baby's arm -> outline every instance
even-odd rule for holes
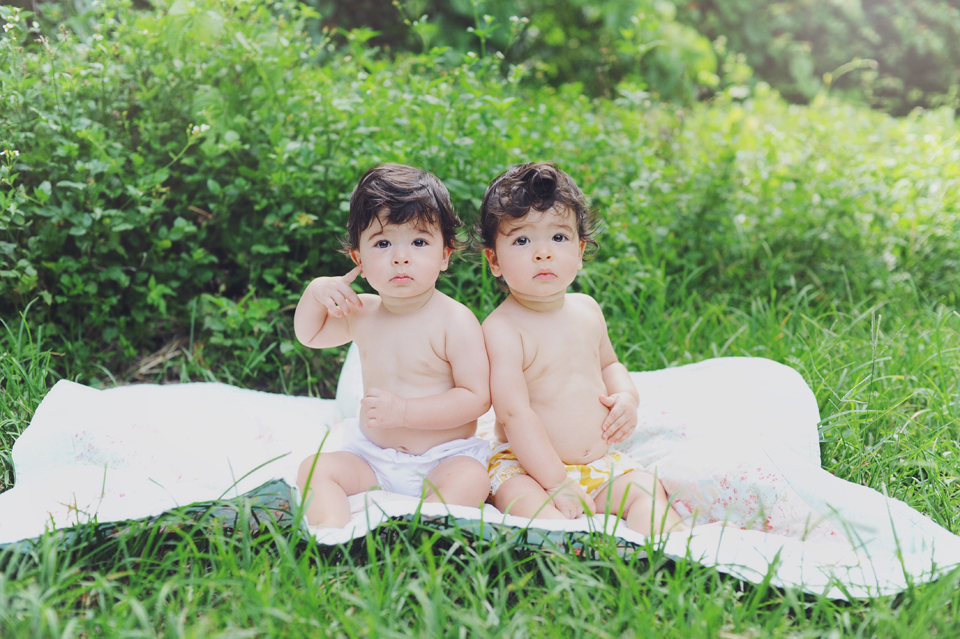
[[[636,427],[638,419],[639,394],[625,366],[618,361],[607,332],[604,318],[598,305],[597,310],[604,327],[600,348],[600,362],[603,381],[607,392],[607,396],[600,396],[600,402],[611,410],[602,425],[605,441],[609,444],[622,442],[632,434]]]
[[[356,279],[361,267],[357,266],[342,277],[319,277],[310,282],[297,305],[294,320],[295,334],[300,342],[312,348],[323,348],[337,346],[347,343],[352,339],[347,319],[343,314],[350,315],[351,306],[361,310],[363,305],[358,295],[350,287],[350,283]]]
[[[464,306],[457,304],[450,313],[445,339],[445,355],[451,367],[454,388],[439,394],[416,398],[404,399],[392,393],[374,388],[369,389],[361,403],[366,409],[367,426],[373,428],[405,427],[418,429],[437,430],[453,428],[475,420],[490,408],[489,365],[480,324],[472,313]]]
[[[537,413],[531,408],[528,389],[523,373],[523,346],[519,333],[510,326],[489,317],[482,327],[490,362],[491,381],[490,385],[494,408],[498,419],[503,425],[509,442],[520,463],[529,475],[538,482],[551,497],[553,503],[562,514],[569,518],[575,518],[584,512],[584,506],[590,512],[596,510],[593,501],[577,484],[568,482],[565,466],[556,451]]]

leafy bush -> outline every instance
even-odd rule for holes
[[[415,162],[447,176],[457,203],[480,197],[487,170],[465,161],[475,153],[498,159],[486,135],[490,122],[510,106],[511,84],[487,79],[486,66],[464,67],[449,77],[435,77],[431,56],[411,57],[395,63],[374,58],[358,37],[329,64],[315,64],[323,46],[303,38],[303,25],[315,15],[292,4],[176,2],[165,12],[138,14],[124,1],[99,7],[90,37],[64,31],[36,44],[26,15],[0,43],[4,108],[0,126],[2,145],[19,153],[4,163],[2,274],[0,289],[5,316],[40,295],[46,319],[60,327],[75,341],[88,340],[89,351],[76,357],[116,348],[128,359],[145,347],[158,348],[168,334],[184,331],[188,303],[202,293],[238,298],[252,290],[290,303],[310,276],[344,270],[345,259],[337,253],[351,186],[369,165],[386,160]]]
[[[376,34],[371,43],[382,47],[412,51],[428,50],[432,46],[452,47],[449,58],[485,53],[504,56],[504,65],[521,64],[528,69],[532,83],[559,85],[575,83],[589,95],[612,96],[621,80],[646,85],[659,98],[688,103],[719,84],[717,58],[710,42],[690,27],[675,20],[676,11],[672,3],[652,0],[462,0],[456,3],[433,0],[362,0],[353,3],[334,0],[312,0],[328,27],[372,29]]]
[[[848,75],[837,82],[838,87],[851,89],[868,104],[902,116],[916,107],[960,106],[960,7],[952,0],[876,0],[869,2],[810,2],[803,0],[759,4],[753,0],[699,0],[680,4],[680,19],[712,38],[724,37],[733,50],[743,53],[758,75],[776,87],[790,100],[807,102],[835,80],[834,73],[855,60],[866,59],[876,61],[878,67]]]
[[[799,290],[809,285],[821,296],[851,301],[906,292],[955,302],[960,277],[960,129],[948,109],[899,119],[833,102],[818,108],[792,107],[762,92],[760,96],[746,101],[698,107],[674,122],[665,139],[651,141],[643,161],[625,167],[618,194],[608,208],[626,247],[645,247],[646,260],[666,263],[667,273],[697,269],[696,288],[717,293]],[[610,155],[621,163],[631,152],[624,148]]]
[[[0,42],[0,147],[6,151],[0,172],[0,317],[12,319],[33,299],[32,321],[65,341],[60,373],[89,376],[106,370],[167,376],[169,358],[204,361],[212,367],[232,362],[236,383],[302,389],[301,379],[315,392],[329,393],[341,354],[303,350],[290,333],[293,306],[310,277],[343,273],[350,263],[338,251],[351,188],[365,169],[380,161],[398,161],[422,166],[443,178],[462,217],[471,222],[488,180],[510,164],[531,159],[555,159],[575,177],[607,219],[594,270],[631,278],[680,278],[703,296],[759,295],[806,288],[821,298],[852,301],[900,290],[954,302],[958,287],[960,130],[947,112],[927,113],[900,120],[826,101],[813,108],[790,107],[761,86],[753,97],[731,88],[711,103],[684,110],[656,103],[635,86],[622,84],[618,100],[588,100],[577,85],[520,88],[521,69],[503,79],[495,57],[452,63],[444,50],[390,57],[369,46],[370,31],[352,31],[343,47],[305,37],[316,14],[292,4],[176,0],[166,11],[136,13],[125,0],[110,1],[70,29],[41,35],[24,13]],[[483,317],[499,299],[495,285],[475,259],[457,263],[440,285]]]

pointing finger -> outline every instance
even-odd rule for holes
[[[343,281],[348,284],[352,283],[359,275],[361,270],[361,266],[357,265],[342,277]]]

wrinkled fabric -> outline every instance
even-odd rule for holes
[[[841,599],[891,594],[960,566],[960,539],[904,503],[831,475],[820,468],[817,401],[800,375],[788,367],[760,358],[722,358],[672,369],[630,374],[641,395],[638,430],[620,448],[661,481],[678,510],[701,521],[726,520],[739,528],[697,528],[658,539],[667,557],[692,559],[752,583],[762,581]],[[276,479],[295,487],[299,461],[311,454],[340,450],[344,419],[355,416],[362,390],[355,349],[344,365],[336,400],[282,396],[215,384],[145,385],[96,390],[66,381],[58,382],[41,403],[31,423],[12,448],[17,485],[0,496],[0,544],[35,537],[47,530],[95,520],[102,522],[147,518],[178,506],[240,495]],[[362,536],[389,518],[419,513],[426,517],[451,514],[463,522],[479,521],[545,531],[606,531],[629,543],[644,544],[647,540],[617,518],[597,515],[566,521],[533,520],[503,515],[487,504],[483,509],[420,503],[418,499],[380,490],[350,497],[353,518],[345,529],[312,529],[318,544],[337,544]],[[482,417],[478,434],[492,441],[493,413]]]

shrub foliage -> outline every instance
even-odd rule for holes
[[[752,0],[700,0],[680,4],[680,19],[713,38],[724,37],[731,48],[744,54],[760,76],[775,86],[793,101],[807,102],[832,83],[836,72],[855,68],[854,60],[869,60],[876,63],[840,79],[839,86],[851,89],[868,104],[902,116],[915,107],[929,108],[947,105],[960,110],[960,6],[953,0],[875,0],[859,2],[812,2],[801,0],[760,4]]]
[[[748,97],[739,88],[721,92],[713,102],[681,110],[651,102],[645,93],[622,85],[617,100],[588,100],[577,85],[521,87],[523,68],[508,65],[506,77],[496,56],[452,61],[445,49],[391,56],[368,44],[373,32],[354,29],[342,44],[306,35],[318,32],[313,10],[290,2],[176,0],[166,9],[139,13],[125,0],[108,0],[64,29],[35,25],[30,14],[0,7],[9,28],[0,43],[0,314],[12,319],[32,301],[31,319],[70,344],[57,366],[84,376],[99,363],[116,371],[178,338],[216,353],[242,353],[252,371],[269,332],[278,372],[302,352],[289,335],[289,312],[310,277],[347,271],[348,262],[338,251],[351,187],[366,168],[381,161],[419,164],[444,180],[463,219],[472,220],[487,181],[510,164],[535,158],[556,160],[578,180],[607,221],[595,269],[641,279],[651,274],[679,275],[703,296],[809,289],[817,296],[851,300],[894,288],[953,301],[958,287],[960,130],[949,112],[928,112],[899,120],[825,100],[809,108],[790,107],[762,85]],[[496,288],[475,261],[460,261],[441,285],[485,316],[497,299]]]

